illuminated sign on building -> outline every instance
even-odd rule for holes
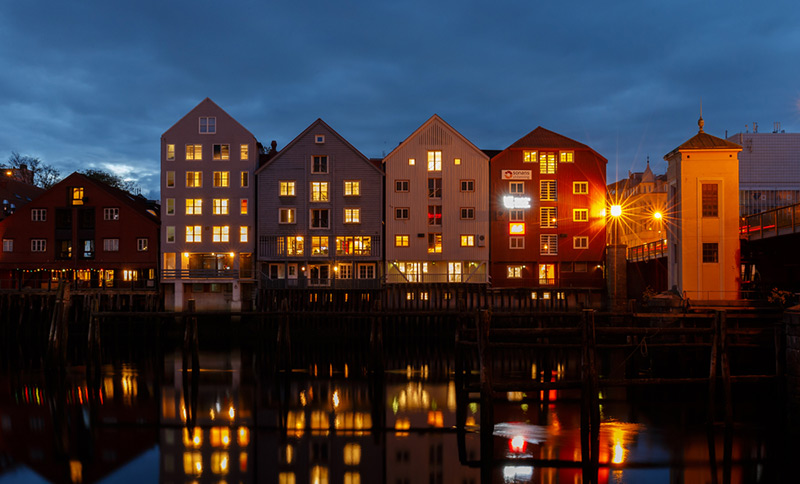
[[[530,208],[531,204],[531,197],[520,197],[508,195],[503,197],[503,204],[505,208],[512,209],[525,209]]]
[[[502,179],[507,180],[528,180],[532,179],[532,170],[502,170]]]
[[[509,234],[512,235],[525,235],[525,223],[510,223],[509,226]]]

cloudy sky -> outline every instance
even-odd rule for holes
[[[720,137],[753,128],[769,133],[777,120],[786,132],[800,132],[800,5],[795,1],[661,1],[563,2],[539,0],[507,1],[283,1],[140,0],[135,2],[25,0],[0,2],[0,162],[13,151],[40,158],[65,174],[90,167],[103,168],[139,181],[146,195],[157,198],[160,135],[205,97],[213,99],[265,144],[276,139],[280,149],[320,116],[368,157],[382,157],[435,112],[482,149],[503,149],[539,125],[587,144],[607,158],[609,182],[643,168],[648,155],[657,173],[666,170],[662,156],[696,133],[701,101],[706,131]]]

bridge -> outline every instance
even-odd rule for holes
[[[743,217],[740,224],[740,237],[751,241],[792,234],[800,233],[800,203],[796,204],[769,210],[759,213]]]

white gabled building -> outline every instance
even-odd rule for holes
[[[489,239],[489,157],[437,115],[435,114],[383,159],[386,178],[385,213],[386,235],[386,284],[421,283],[460,283],[483,284],[488,283]]]

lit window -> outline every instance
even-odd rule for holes
[[[202,171],[186,171],[186,188],[197,188],[202,187]]]
[[[512,249],[524,249],[525,247],[524,240],[525,242],[525,237],[523,236],[510,236],[509,239],[509,248]]]
[[[539,276],[539,284],[544,285],[551,285],[555,284],[555,264],[548,263],[546,264],[539,264],[538,268]]]
[[[356,466],[360,464],[361,460],[361,448],[360,444],[356,443],[349,443],[344,445],[343,460],[345,465],[350,466]]]
[[[460,210],[460,218],[463,220],[469,220],[474,219],[474,208],[472,207],[462,207]]]
[[[42,222],[46,221],[47,209],[32,209],[31,212],[31,221],[38,222]]]
[[[249,158],[249,145],[247,144],[241,144],[240,147],[240,160],[248,160]]]
[[[199,132],[203,134],[212,134],[216,133],[216,117],[199,117]]]
[[[328,236],[312,236],[311,239],[311,256],[328,256]]]
[[[509,182],[509,189],[510,193],[515,194],[520,194],[524,193],[524,182],[520,181],[511,181],[513,182]]]
[[[295,181],[279,181],[279,196],[295,196]]]
[[[428,171],[441,171],[442,167],[442,151],[427,151],[428,167]]]
[[[557,250],[558,235],[554,234],[541,234],[540,237],[540,255],[557,255],[558,251]]]
[[[328,156],[312,156],[312,166],[311,173],[328,173]]]
[[[247,243],[249,239],[249,227],[247,226],[240,226],[240,236],[239,238],[241,243]]]
[[[371,236],[340,236],[336,238],[336,255],[371,255]]]
[[[310,228],[317,229],[327,229],[329,226],[329,209],[311,209],[310,212]]]
[[[415,159],[413,158],[409,158],[408,163],[410,166],[414,166],[415,164]]]
[[[167,171],[166,174],[166,185],[169,189],[175,186],[175,171]]]
[[[202,144],[187,144],[185,146],[186,156],[186,160],[202,160]]]
[[[588,209],[573,209],[573,221],[581,222],[585,222],[588,221]]]
[[[279,224],[292,224],[296,223],[296,219],[295,215],[296,213],[295,208],[279,208]]]
[[[228,209],[229,203],[229,199],[213,199],[212,204],[213,202],[213,215],[228,215],[229,211]]]
[[[296,476],[294,472],[279,472],[279,479],[278,484],[296,484]]]
[[[442,178],[428,178],[428,198],[442,198]]]
[[[71,190],[71,199],[72,205],[83,205],[84,193],[84,187],[72,187]]]
[[[395,183],[395,191],[398,192],[408,192],[409,190],[409,180],[397,180]]]
[[[310,200],[313,202],[326,202],[329,200],[328,195],[328,182],[311,182],[311,196]]]
[[[186,243],[200,243],[202,240],[202,228],[199,224],[194,226],[186,226]]]
[[[442,225],[442,205],[428,205],[428,225],[438,226]]]
[[[12,239],[3,239],[3,252],[13,252],[13,245],[14,240]]]
[[[514,222],[509,224],[509,235],[525,235],[526,231],[526,227],[524,222]]]
[[[475,242],[475,236],[470,234],[471,235],[461,235],[461,246],[464,247],[473,247]]]
[[[545,201],[557,201],[557,182],[554,180],[540,180],[540,200]]]
[[[532,162],[537,162],[537,151],[523,151],[523,162],[529,163]]]
[[[229,242],[229,226],[212,226],[212,242]]]
[[[557,227],[557,207],[540,207],[540,228],[553,228]]]
[[[32,239],[31,242],[31,252],[45,252],[46,250],[46,239]]]
[[[702,204],[702,217],[718,217],[718,184],[710,184],[704,183],[701,184]]]
[[[512,279],[517,279],[522,278],[522,274],[523,266],[519,265],[514,265],[512,266],[507,266],[507,278]]]
[[[584,181],[580,181],[582,182],[573,182],[573,194],[588,194],[588,182]]]
[[[559,161],[562,162],[570,163],[574,162],[574,152],[572,151],[562,151],[561,153],[560,151],[560,156]]]
[[[540,170],[540,174],[554,174],[556,170],[556,154],[553,152],[540,152],[539,156]]]
[[[301,236],[290,236],[286,238],[287,244],[286,242],[287,256],[304,256],[304,238]]]
[[[354,180],[345,180],[344,183],[344,196],[360,196],[360,181]]]
[[[353,279],[352,268],[352,264],[339,264],[336,272],[339,279]]]
[[[134,270],[129,270],[125,269],[127,270],[123,270],[123,281],[127,282],[136,281],[138,280],[138,271]]]
[[[248,213],[248,199],[240,199],[240,214],[243,215],[247,215]]]
[[[703,263],[718,263],[718,243],[702,243],[702,258]]]
[[[210,459],[211,469],[212,473],[218,475],[227,475],[229,470],[230,465],[228,452],[213,452],[211,455],[211,461]]]
[[[428,233],[428,253],[442,253],[442,233]]]
[[[213,187],[229,187],[229,172],[225,171],[213,171]]]
[[[186,206],[186,215],[202,215],[202,199],[190,199],[185,200]]]
[[[107,238],[109,239],[104,239],[104,251],[107,252],[118,252],[119,250],[119,239],[117,238]]]
[[[240,184],[242,188],[246,188],[249,187],[249,172],[247,171],[241,171],[240,176]]]
[[[454,165],[461,165],[461,158],[455,158],[454,161]]]
[[[470,192],[474,191],[474,180],[461,180],[461,191],[464,192]]]
[[[344,223],[351,224],[355,224],[360,223],[360,208],[344,208]]]
[[[138,238],[137,241],[137,250],[140,251],[148,251],[149,246],[148,242],[149,242],[148,238]]]
[[[573,248],[578,249],[587,249],[588,247],[588,237],[584,236],[577,236],[573,238]]]
[[[212,160],[230,160],[230,145],[226,144],[213,144],[213,151]]]
[[[401,234],[403,235],[396,235],[395,238],[395,246],[398,247],[408,247],[410,242],[410,236],[406,234]]]
[[[175,159],[175,145],[173,144],[167,144],[166,147],[166,160],[171,161]]]
[[[409,219],[409,208],[407,207],[397,207],[399,208],[395,208],[395,219],[398,220],[405,220]]]
[[[524,221],[524,210],[522,209],[510,209],[509,212],[509,221],[514,222],[520,222]]]

